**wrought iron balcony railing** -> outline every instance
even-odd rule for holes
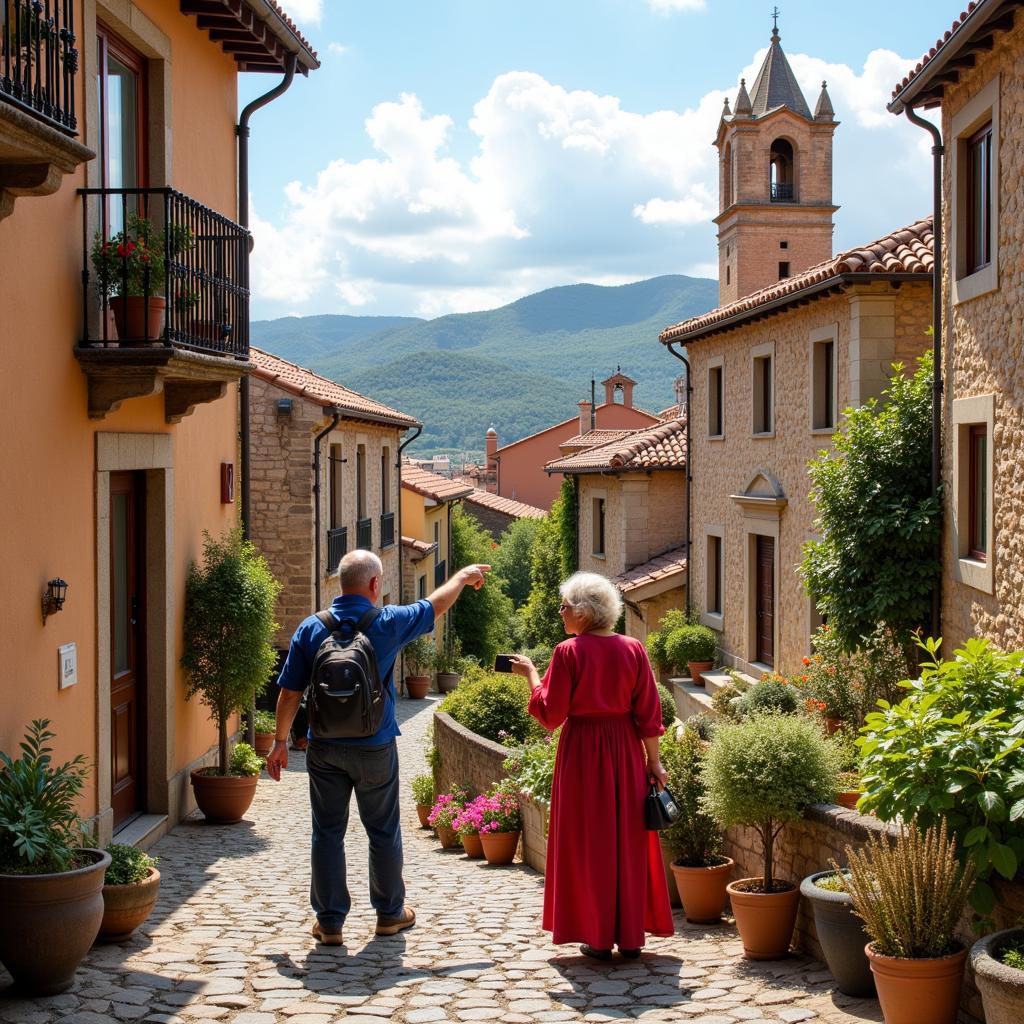
[[[357,548],[368,550],[372,548],[372,519],[366,518],[357,521]]]
[[[83,346],[154,344],[245,360],[249,350],[249,301],[248,272],[249,232],[229,219],[172,188],[79,189],[83,197]]]
[[[78,135],[75,108],[75,81],[79,63],[73,19],[74,0],[0,0],[0,99],[24,109],[36,118],[70,136]]]
[[[770,185],[771,202],[784,202],[793,201],[794,197],[794,187],[792,183],[782,183],[772,182]]]
[[[447,578],[446,561],[441,561],[435,566],[434,577],[434,584],[435,588],[440,586],[445,582]]]
[[[380,521],[380,547],[385,548],[394,545],[395,541],[395,512],[389,512],[381,514]]]
[[[327,535],[327,573],[334,572],[338,567],[341,560],[347,552],[347,527],[341,527],[328,530]]]

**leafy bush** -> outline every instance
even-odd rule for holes
[[[550,663],[554,647],[544,645],[536,647],[523,649],[520,653],[531,659],[541,676],[545,673]]]
[[[722,842],[721,829],[704,807],[705,788],[701,768],[704,756],[705,745],[697,731],[686,726],[682,729],[678,739],[668,732],[662,737],[659,746],[662,763],[668,774],[667,786],[676,800],[680,812],[676,822],[662,833],[663,840],[670,846],[674,862],[687,867],[707,867],[722,863],[720,853]]]
[[[410,785],[412,794],[415,804],[427,807],[432,807],[435,799],[434,792],[434,780],[432,774],[420,774],[413,778]]]
[[[766,674],[739,698],[736,708],[738,714],[748,716],[763,714],[793,714],[799,709],[801,702],[797,692],[781,676],[774,674]]]
[[[243,742],[236,744],[232,752],[229,764],[228,775],[250,777],[259,775],[265,764],[265,759],[258,755],[252,746]]]
[[[801,571],[806,587],[847,650],[854,651],[863,636],[870,635],[881,622],[904,636],[928,620],[931,591],[940,570],[935,548],[941,528],[941,506],[931,489],[931,418],[932,356],[926,352],[912,377],[904,377],[901,364],[896,364],[882,404],[872,399],[861,408],[845,411],[843,428],[833,436],[833,446],[810,463],[811,498],[817,509],[815,529],[823,539],[806,543]]]
[[[83,788],[88,771],[86,759],[81,755],[58,766],[52,763],[52,749],[48,744],[56,735],[49,730],[49,719],[32,720],[20,745],[21,755],[16,759],[0,751],[0,871],[7,873],[41,874],[68,870],[76,865],[76,849],[83,844],[87,831],[76,810],[76,801]]]
[[[724,723],[719,726],[705,756],[703,771],[707,793],[705,807],[723,829],[738,824],[752,827],[760,837],[764,854],[763,883],[765,891],[772,891],[774,870],[774,846],[776,838],[786,823],[799,819],[809,804],[833,800],[837,787],[837,768],[834,755],[816,724],[806,718],[782,715],[760,715],[738,723]]]
[[[736,720],[740,717],[737,708],[738,701],[747,690],[734,681],[718,689],[712,696],[712,709],[720,718]]]
[[[410,675],[417,676],[428,674],[433,666],[436,656],[434,640],[428,635],[422,635],[406,644],[402,652],[406,672]]]
[[[847,886],[856,912],[862,919],[875,951],[885,956],[907,958],[938,958],[954,952],[958,946],[955,936],[957,926],[966,905],[974,876],[974,864],[961,865],[957,860],[955,843],[949,839],[945,820],[921,832],[916,821],[901,829],[899,837],[892,843],[871,834],[866,850],[846,849],[849,860]]]
[[[503,766],[515,788],[520,792],[539,800],[550,803],[557,750],[558,732],[552,735],[536,741],[524,744],[513,751],[505,761]]]
[[[554,646],[566,637],[558,611],[560,600],[559,586],[576,568],[575,514],[570,514],[575,508],[575,494],[571,483],[567,478],[563,483],[560,496],[553,505],[549,514],[539,522],[530,551],[530,595],[522,610],[522,639],[526,646]]]
[[[530,738],[538,738],[546,734],[542,727],[528,713],[530,686],[523,677],[478,669],[466,676],[458,689],[449,694],[439,706],[439,710],[448,713],[455,721],[479,735],[496,742],[521,743]]]
[[[254,715],[254,730],[256,733],[271,734],[276,732],[276,716],[274,712],[263,710],[257,710]]]
[[[669,729],[674,722],[677,716],[677,707],[675,699],[669,688],[663,684],[658,683],[657,688],[660,702],[662,723],[665,729]]]
[[[990,880],[994,872],[1012,880],[1024,855],[1024,652],[1006,654],[996,651],[987,640],[972,638],[947,661],[939,659],[939,642],[930,639],[921,646],[929,660],[922,664],[920,679],[901,683],[908,695],[897,705],[882,703],[880,710],[868,715],[859,743],[862,756],[863,810],[874,810],[885,820],[918,818],[924,829],[944,818],[957,837],[961,858],[971,858],[979,877],[970,901],[981,916],[991,914],[995,899]]]
[[[263,690],[278,661],[272,642],[279,626],[274,620],[274,607],[281,588],[265,560],[252,543],[244,539],[240,526],[228,532],[218,541],[204,531],[203,565],[192,564],[186,583],[184,626],[184,651],[181,661],[188,683],[186,699],[198,695],[217,723],[219,742],[219,774],[228,773],[228,721],[231,715],[248,709],[253,699]]]
[[[442,643],[436,647],[433,660],[433,669],[438,673],[454,673],[458,672],[463,663],[462,646],[461,640],[453,631],[449,630],[443,639]]]
[[[105,849],[111,856],[111,863],[106,869],[104,885],[128,885],[140,882],[147,878],[150,869],[156,865],[157,859],[130,845],[111,843]]]
[[[530,551],[540,525],[537,519],[520,519],[512,522],[500,537],[499,545],[492,558],[493,571],[492,576],[500,579],[504,590],[516,609],[525,604],[529,596],[531,584],[530,577]]]
[[[717,646],[717,637],[714,631],[703,625],[685,625],[672,630],[665,642],[665,655],[668,665],[679,671],[686,671],[689,662],[714,662]]]
[[[705,742],[710,742],[713,737],[716,723],[709,715],[704,712],[698,712],[687,719],[684,724],[686,729],[695,733],[699,738]]]

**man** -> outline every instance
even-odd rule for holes
[[[377,912],[376,935],[392,935],[415,924],[415,912],[405,904],[402,843],[399,818],[399,777],[396,737],[400,735],[395,714],[394,666],[402,647],[434,628],[435,620],[453,605],[467,584],[479,590],[491,566],[470,564],[425,598],[406,606],[386,605],[365,631],[375,653],[386,697],[383,719],[378,731],[367,738],[338,740],[309,738],[307,759],[312,815],[311,902],[317,918],[311,932],[323,945],[343,944],[343,924],[351,905],[346,879],[344,842],[352,793],[369,839],[369,880],[371,904]],[[296,630],[278,680],[275,743],[267,759],[267,773],[277,782],[288,763],[288,738],[292,722],[310,678],[315,655],[330,632],[315,614],[306,618]],[[338,622],[356,624],[380,599],[384,572],[380,559],[371,551],[357,550],[344,555],[339,568],[341,595],[333,601],[330,611]]]

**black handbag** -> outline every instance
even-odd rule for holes
[[[678,819],[680,811],[677,802],[667,787],[659,790],[656,784],[652,782],[644,806],[646,829],[650,831],[659,831],[668,828]]]

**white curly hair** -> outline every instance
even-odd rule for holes
[[[620,592],[606,577],[596,573],[580,571],[575,573],[561,584],[560,593],[562,598],[582,620],[587,629],[613,629],[622,614],[623,602]]]

